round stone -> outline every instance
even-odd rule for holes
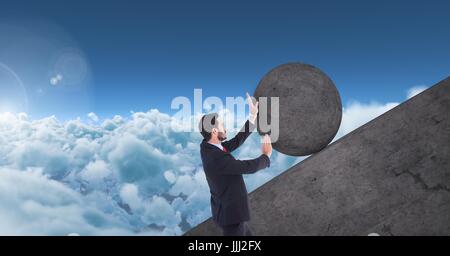
[[[278,111],[278,138],[276,141],[272,137],[273,144],[273,148],[282,153],[294,156],[303,156],[315,153],[326,147],[332,140],[335,136],[339,128],[342,117],[342,106],[340,96],[332,80],[323,72],[317,68],[311,65],[300,63],[287,63],[279,66],[273,69],[265,75],[259,83],[254,93],[254,97],[259,100],[258,131],[261,135],[269,132],[273,136],[275,127],[269,127],[273,131],[267,132],[267,126],[263,129],[261,125],[264,120],[260,117],[266,112],[262,110],[264,102],[261,97],[267,97],[267,125],[275,124],[272,119],[276,118],[276,111],[272,112],[272,104],[276,102],[272,97],[278,97],[279,106]]]

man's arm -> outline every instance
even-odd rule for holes
[[[229,152],[231,152],[238,148],[241,144],[242,145],[254,129],[256,127],[254,123],[250,122],[250,120],[247,120],[243,127],[236,135],[236,136],[229,140],[221,143]]]
[[[255,124],[258,111],[258,102],[253,103],[253,101],[249,94],[247,92],[247,102],[249,106],[250,111],[250,115],[248,120],[244,125],[244,126],[238,133],[235,137],[228,141],[221,143],[229,152],[231,152],[238,148],[241,144],[242,145],[254,129],[256,126]]]
[[[227,153],[223,153],[216,159],[217,173],[222,174],[229,174],[233,175],[240,174],[248,174],[253,173],[259,170],[270,166],[270,156],[272,152],[271,140],[269,136],[265,135],[263,138],[261,148],[262,154],[257,158],[250,160],[236,160],[231,154]]]
[[[234,158],[231,154],[222,154],[220,158],[221,159],[217,159],[217,173],[220,174],[236,175],[241,174],[249,174],[254,173],[260,170],[270,166],[270,161],[269,157],[265,154],[263,154],[257,158],[249,160],[238,160]]]

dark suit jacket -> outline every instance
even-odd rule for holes
[[[216,146],[209,143],[204,139],[200,146],[200,152],[204,170],[211,194],[211,208],[213,220],[220,225],[228,225],[250,220],[247,190],[243,178],[242,174],[249,174],[265,168],[270,165],[270,161],[269,157],[263,154],[257,158],[250,160],[236,160],[230,153],[239,147],[251,133],[256,126],[247,121],[244,126],[236,136],[230,140],[222,143],[222,147],[226,148],[227,152],[223,151]]]

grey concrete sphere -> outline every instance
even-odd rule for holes
[[[268,97],[268,106],[267,113],[269,124],[271,119],[270,97],[279,97],[279,137],[277,141],[273,143],[273,148],[282,153],[294,156],[303,156],[315,153],[326,147],[332,140],[338,131],[342,117],[342,106],[339,94],[332,80],[323,72],[317,68],[311,65],[300,63],[289,63],[278,66],[267,73],[262,79],[254,92],[254,96],[258,101],[260,97]],[[258,121],[261,121],[261,101],[258,117]],[[258,127],[258,133],[263,134],[260,127]]]

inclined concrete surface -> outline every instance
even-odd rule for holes
[[[249,194],[251,213],[250,227],[255,235],[367,235],[372,232],[382,235],[450,235],[450,77],[332,143],[326,148],[289,169]],[[221,235],[220,229],[209,219],[189,231],[184,235]]]

